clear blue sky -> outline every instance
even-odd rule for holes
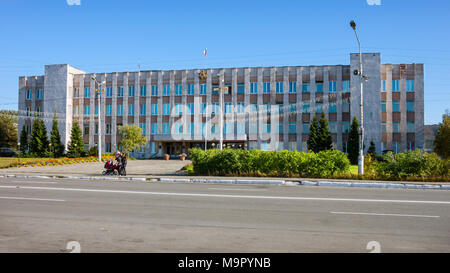
[[[67,5],[78,0],[0,0],[0,109],[17,109],[18,76],[43,75],[44,64],[68,63],[87,72],[136,71],[140,62],[142,69],[180,69],[202,67],[229,67],[254,66],[349,64],[349,52],[357,52],[357,43],[348,22],[354,18],[356,22],[364,52],[382,52],[382,63],[425,63],[425,124],[439,123],[446,108],[450,108],[450,0],[381,0],[381,5],[368,5],[367,0],[267,1],[259,0],[191,1],[81,0],[81,5]],[[209,48],[206,61],[201,55],[205,47]]]

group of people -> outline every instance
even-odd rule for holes
[[[118,169],[118,171],[119,175],[126,176],[126,171],[127,159],[126,154],[122,153],[119,151],[117,151],[116,154],[116,158]]]

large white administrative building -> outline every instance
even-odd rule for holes
[[[133,155],[147,158],[161,156],[165,154],[178,155],[193,147],[217,148],[222,133],[224,146],[233,148],[306,151],[310,123],[314,115],[324,113],[328,122],[335,148],[346,152],[348,133],[353,116],[360,117],[360,77],[353,72],[359,68],[359,54],[350,54],[350,65],[259,67],[225,68],[178,70],[151,70],[130,72],[88,73],[67,64],[46,65],[44,76],[19,76],[19,131],[24,127],[31,134],[31,125],[35,114],[44,120],[50,132],[55,109],[59,120],[59,127],[63,142],[67,147],[72,126],[76,120],[82,129],[86,149],[98,145],[98,117],[100,113],[102,151],[113,152],[119,148],[118,126],[132,124],[141,127],[148,141],[146,147]],[[370,78],[364,82],[364,129],[366,150],[370,141],[374,141],[378,154],[387,149],[397,152],[424,147],[424,64],[381,64],[380,53],[363,53],[364,74]],[[99,87],[92,77],[104,83],[100,97],[96,91]]]

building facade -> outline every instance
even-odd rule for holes
[[[63,142],[67,147],[73,122],[77,121],[82,129],[86,149],[98,145],[98,114],[101,114],[102,151],[113,152],[119,148],[120,137],[117,132],[120,125],[133,124],[140,126],[149,143],[140,151],[135,152],[134,156],[147,158],[161,156],[165,153],[175,155],[182,153],[193,147],[218,148],[221,133],[225,147],[272,150],[291,150],[306,151],[310,123],[314,115],[324,114],[328,121],[335,148],[346,152],[348,133],[353,116],[360,117],[360,78],[352,72],[359,68],[359,54],[350,54],[350,65],[262,67],[123,72],[89,74],[68,65],[45,65],[45,76],[19,77],[19,130],[23,125],[30,134],[34,115],[43,118],[49,131],[56,110]],[[375,142],[377,153],[387,150],[397,152],[424,147],[424,64],[381,64],[380,53],[363,53],[363,69],[368,78],[364,83],[364,113],[365,145],[367,151],[370,141]],[[98,82],[106,81],[102,92],[96,92],[99,86],[91,79],[94,75]],[[97,106],[100,98],[100,110]]]

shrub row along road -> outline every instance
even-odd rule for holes
[[[370,241],[378,241],[382,252],[450,252],[450,192],[442,190],[416,190],[308,187],[165,183],[84,181],[64,179],[14,179],[0,178],[0,252],[66,252],[67,242],[78,241],[82,252],[370,252],[366,248]]]

